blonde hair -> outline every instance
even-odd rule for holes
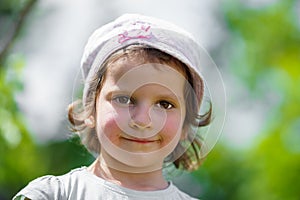
[[[172,162],[176,168],[191,171],[196,169],[201,165],[203,158],[201,154],[202,140],[201,136],[192,129],[205,126],[210,123],[212,110],[211,103],[208,111],[202,115],[199,115],[199,98],[197,98],[194,91],[193,82],[191,74],[188,67],[180,61],[174,57],[157,49],[142,45],[134,44],[121,49],[114,53],[105,61],[100,69],[94,76],[91,82],[89,82],[90,88],[87,95],[85,104],[84,106],[80,100],[76,101],[69,105],[68,110],[68,118],[71,125],[71,130],[80,136],[82,144],[91,152],[96,153],[100,153],[100,143],[94,128],[86,126],[85,121],[88,117],[95,114],[96,108],[96,99],[100,91],[105,80],[105,73],[108,66],[121,58],[126,57],[130,60],[144,58],[141,62],[148,63],[148,62],[153,63],[166,64],[175,67],[175,69],[182,73],[188,81],[189,87],[185,87],[186,116],[184,122],[184,127],[186,134],[186,141],[180,141],[174,151],[164,160],[167,162]],[[181,156],[177,158],[178,152],[183,152]]]

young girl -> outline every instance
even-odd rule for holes
[[[191,171],[199,167],[203,158],[202,152],[203,148],[201,138],[198,133],[198,128],[209,124],[211,116],[211,108],[203,115],[199,115],[204,89],[204,83],[198,68],[200,64],[199,46],[189,34],[181,29],[164,21],[141,15],[127,14],[106,25],[95,31],[89,40],[85,48],[81,64],[84,81],[84,88],[82,101],[77,101],[69,106],[69,119],[74,131],[79,134],[82,142],[97,158],[94,163],[87,167],[78,168],[62,176],[44,176],[33,181],[16,195],[14,199],[58,199],[62,200],[97,199],[193,199],[164,178],[163,173],[164,168],[172,165],[179,169]]]

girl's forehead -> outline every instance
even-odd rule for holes
[[[108,64],[107,68],[107,72],[106,72],[108,76],[111,76],[117,79],[121,78],[125,73],[133,68],[138,66],[142,64],[142,62],[137,59],[139,58],[137,58],[134,60],[130,60],[125,57],[121,57],[112,63]]]
[[[159,72],[161,75],[166,76],[171,76],[175,74],[180,77],[182,76],[186,77],[186,75],[180,67],[172,63],[168,64],[165,63],[163,64],[156,62],[145,61],[145,59],[137,57],[133,59],[129,59],[125,57],[121,57],[107,66],[107,70],[106,72],[108,76],[111,76],[119,80],[122,76],[130,71],[135,74],[138,78],[148,77],[155,72]]]
[[[183,95],[184,87],[187,81],[184,75],[172,67],[168,65],[164,64],[150,63],[143,64],[131,62],[127,62],[119,65],[119,63],[115,63],[107,68],[106,80],[110,87],[113,85],[118,88],[122,90],[129,91],[134,91],[143,86],[148,85],[160,85],[181,96]]]

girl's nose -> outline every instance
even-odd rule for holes
[[[137,105],[130,109],[131,117],[129,124],[130,126],[131,127],[135,129],[141,129],[139,130],[150,129],[152,126],[152,122],[150,114],[151,108],[151,106],[145,105]]]

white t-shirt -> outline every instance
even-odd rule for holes
[[[140,191],[129,189],[107,181],[94,175],[88,171],[86,167],[75,169],[65,175],[59,176],[44,176],[36,179],[31,182],[16,195],[12,200],[17,200],[21,196],[25,196],[30,199],[35,200],[95,200],[93,199],[102,200],[153,200],[157,199],[162,200],[191,200],[195,199],[181,191],[174,185],[170,182],[168,188],[162,190],[152,191]]]

